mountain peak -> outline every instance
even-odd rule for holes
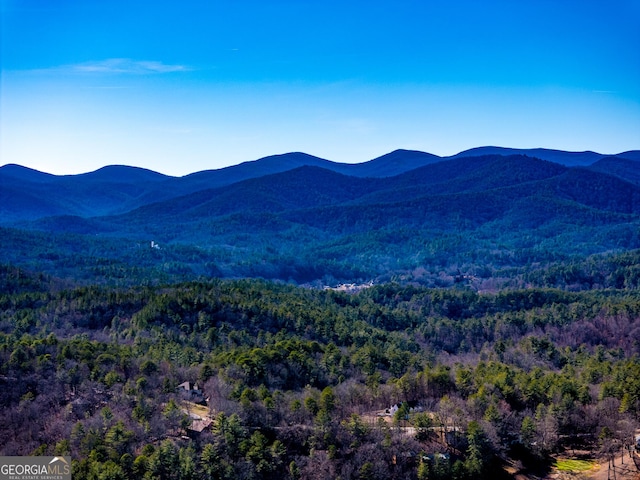
[[[370,161],[390,160],[394,160],[419,157],[426,160],[429,159],[434,159],[441,160],[441,157],[433,154],[421,151],[416,150],[402,149],[397,149],[389,153],[383,155]]]
[[[430,164],[444,160],[440,157],[429,153],[412,150],[398,149],[391,152],[364,163],[353,165],[353,167],[361,168],[367,174],[358,176],[381,177],[387,177],[392,176]]]
[[[98,181],[102,181],[118,183],[133,183],[143,181],[160,181],[171,177],[145,168],[121,165],[109,165],[90,172],[77,175],[71,175],[65,176],[66,178],[77,177]]]
[[[53,178],[55,178],[55,175],[46,173],[30,168],[15,164],[6,164],[0,168],[0,176],[8,177],[14,179],[22,181],[38,182],[49,181]]]
[[[542,148],[524,149],[490,146],[471,148],[447,158],[451,159],[465,157],[491,155],[521,155],[532,156],[540,159],[557,163],[567,166],[586,166],[595,162],[605,155],[590,151],[574,152]]]

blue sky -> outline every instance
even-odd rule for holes
[[[350,163],[366,161],[399,148],[415,149],[446,156],[480,145],[620,153],[640,146],[640,0],[589,1],[512,0],[508,1],[241,1],[1,0],[0,164],[16,163],[56,174],[88,172],[109,164],[135,165],[174,175],[227,166],[273,154],[302,151],[331,160]]]

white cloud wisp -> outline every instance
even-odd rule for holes
[[[50,72],[87,74],[128,75],[160,74],[191,71],[190,67],[184,65],[174,64],[168,64],[158,61],[141,61],[125,58],[113,58],[97,61],[92,61],[75,64],[62,65],[56,67],[34,70],[34,72],[43,73]]]

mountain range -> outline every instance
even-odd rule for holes
[[[427,271],[430,282],[447,271],[463,269],[493,276],[509,267],[516,270],[568,258],[640,247],[640,150],[611,156],[590,152],[568,152],[542,149],[520,150],[486,146],[444,158],[418,151],[398,150],[361,164],[337,163],[302,153],[278,155],[221,169],[198,172],[182,177],[172,177],[136,167],[110,166],[82,175],[56,176],[15,165],[0,166],[0,222],[5,239],[0,246],[0,263],[14,263],[60,274],[64,263],[71,277],[100,263],[153,271],[178,271],[188,275],[255,276],[303,282],[325,279],[352,281],[397,275],[415,277],[417,269]],[[151,240],[155,244],[153,255],[143,249]],[[37,244],[37,255],[24,246]]]
[[[526,150],[495,147],[483,147],[465,151],[450,157],[442,157],[418,151],[398,150],[364,163],[354,164],[337,163],[302,153],[292,153],[271,156],[225,168],[198,172],[182,177],[172,177],[141,168],[116,165],[105,167],[86,174],[58,176],[11,164],[0,167],[0,223],[40,218],[57,215],[73,215],[88,217],[123,213],[144,205],[162,201],[203,190],[222,187],[245,180],[288,171],[304,166],[312,166],[354,177],[365,178],[392,177],[424,166],[451,160],[490,155],[523,155],[553,162],[567,166],[590,166],[604,173],[614,173],[628,180],[629,170],[633,171],[633,165],[627,161],[640,161],[640,151],[625,152],[614,156],[608,156],[592,152],[566,152],[557,150],[539,149]],[[618,163],[615,169],[607,167],[615,159]]]

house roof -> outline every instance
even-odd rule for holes
[[[201,418],[203,419],[193,420],[191,426],[187,429],[200,433],[212,423],[212,420],[209,418]]]

